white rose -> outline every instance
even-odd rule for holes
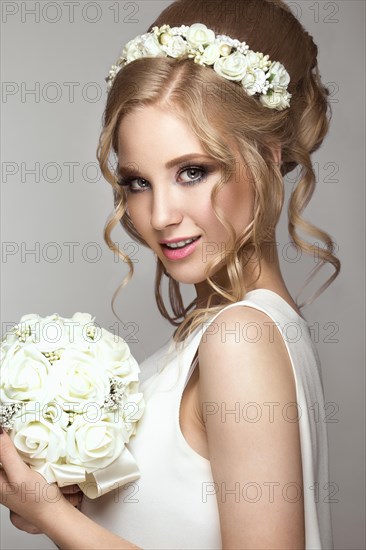
[[[247,71],[247,60],[245,56],[239,52],[235,52],[226,57],[223,57],[216,61],[214,65],[214,70],[220,75],[229,80],[237,81],[242,80],[245,75]]]
[[[220,45],[218,44],[210,44],[210,45],[206,47],[204,52],[202,55],[201,59],[205,65],[213,65],[220,57]]]
[[[43,318],[41,318],[33,322],[28,321],[24,324],[31,327],[31,331],[32,333],[30,339],[39,350],[43,352],[47,352],[54,351],[61,348],[63,349],[70,344],[70,328],[69,319],[61,318],[57,313]]]
[[[268,95],[263,95],[259,96],[260,101],[264,106],[281,111],[285,109],[290,106],[289,100],[293,95],[285,91],[285,92],[281,89],[276,90],[271,92],[266,94]]]
[[[260,62],[260,58],[256,52],[252,51],[248,51],[246,55],[248,66],[250,66],[254,68],[258,67],[258,66]]]
[[[102,328],[102,336],[95,347],[94,351],[97,364],[111,376],[121,377],[126,385],[133,381],[137,381],[140,369],[136,360],[132,355],[129,347],[123,339]]]
[[[55,377],[58,381],[58,392],[55,400],[66,410],[71,410],[80,413],[88,402],[98,403],[99,407],[103,405],[105,397],[109,394],[110,385],[108,376],[105,372],[97,363],[93,354],[84,351],[68,348],[64,352],[60,360],[56,362],[57,368],[55,372]],[[70,406],[65,403],[75,403],[75,406]]]
[[[82,326],[83,326],[90,323],[94,321],[95,317],[93,317],[88,313],[76,312],[72,317],[72,321],[74,321],[78,323]]]
[[[280,87],[286,89],[290,81],[290,77],[283,65],[278,62],[273,62],[270,66],[268,70],[267,78],[274,87]],[[271,75],[271,78],[268,76]]]
[[[143,57],[143,52],[139,44],[135,43],[127,50],[127,55],[126,53],[127,61],[128,63],[140,58]]]
[[[163,54],[161,46],[156,35],[154,33],[153,35],[147,34],[147,37],[142,39],[142,44],[145,57],[146,56],[150,56],[155,57],[162,56]]]
[[[9,401],[36,401],[42,404],[49,402],[55,396],[57,389],[57,381],[51,372],[53,368],[47,358],[32,344],[23,344],[22,346],[14,344],[4,355],[1,367],[1,377],[0,400],[4,402]]]
[[[192,47],[198,48],[199,46],[213,43],[215,39],[215,33],[211,30],[208,29],[206,25],[198,23],[191,25],[188,31],[186,36],[187,40]]]
[[[106,467],[117,458],[123,449],[126,440],[128,440],[128,434],[125,428],[117,421],[113,413],[104,413],[100,420],[93,422],[85,421],[84,415],[77,416],[72,424],[67,431],[67,463],[79,465],[92,470]]]
[[[126,59],[128,63],[134,61],[134,60],[139,58],[143,56],[140,40],[141,39],[134,39],[130,40],[124,47],[120,56]]]
[[[161,45],[161,49],[169,56],[174,58],[178,58],[184,55],[187,51],[187,44],[185,40],[180,36],[173,36],[168,42],[167,44]]]
[[[22,409],[15,418],[13,427],[9,434],[13,442],[19,453],[25,462],[34,466],[40,466],[45,462],[56,462],[66,456],[66,433],[63,429],[61,424],[49,422],[38,412],[34,412],[34,404],[28,402]]]
[[[261,93],[262,89],[265,84],[266,80],[266,75],[264,71],[260,69],[251,69],[244,77],[242,80],[242,84],[248,95],[253,95],[256,93]]]

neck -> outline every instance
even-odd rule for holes
[[[260,260],[253,253],[248,255],[248,260],[245,266],[243,266],[244,283],[246,288],[246,292],[261,288],[275,289],[286,288],[280,269],[277,247],[274,238],[274,244],[264,246],[261,251]],[[211,287],[206,280],[195,285],[197,296],[197,308],[207,307],[208,301],[210,294],[215,293],[209,306],[219,305],[220,301],[219,296]],[[229,288],[229,281],[225,266],[222,266],[212,277],[213,281],[222,288]],[[258,271],[261,264],[261,272]]]

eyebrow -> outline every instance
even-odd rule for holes
[[[177,158],[170,161],[165,164],[165,168],[169,169],[179,164],[186,162],[202,159],[209,160],[213,159],[207,155],[196,153],[190,153]],[[126,165],[122,165],[118,167],[118,172],[120,176],[125,177],[135,175],[140,177],[143,175],[138,168],[136,163],[130,163]]]

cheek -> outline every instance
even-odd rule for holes
[[[228,185],[223,188],[218,198],[218,203],[225,216],[235,228],[237,232],[242,232],[247,225],[252,221],[253,215],[253,197],[252,192],[248,185],[240,183],[236,183],[232,185]]]
[[[147,224],[149,219],[147,215],[146,208],[144,210],[143,201],[139,200],[133,200],[137,198],[132,196],[132,200],[127,198],[126,203],[126,208],[132,223],[138,232],[140,233],[145,230]]]

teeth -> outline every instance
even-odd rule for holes
[[[179,248],[184,246],[194,241],[196,239],[188,239],[186,240],[180,241],[176,243],[165,244],[169,248]]]

